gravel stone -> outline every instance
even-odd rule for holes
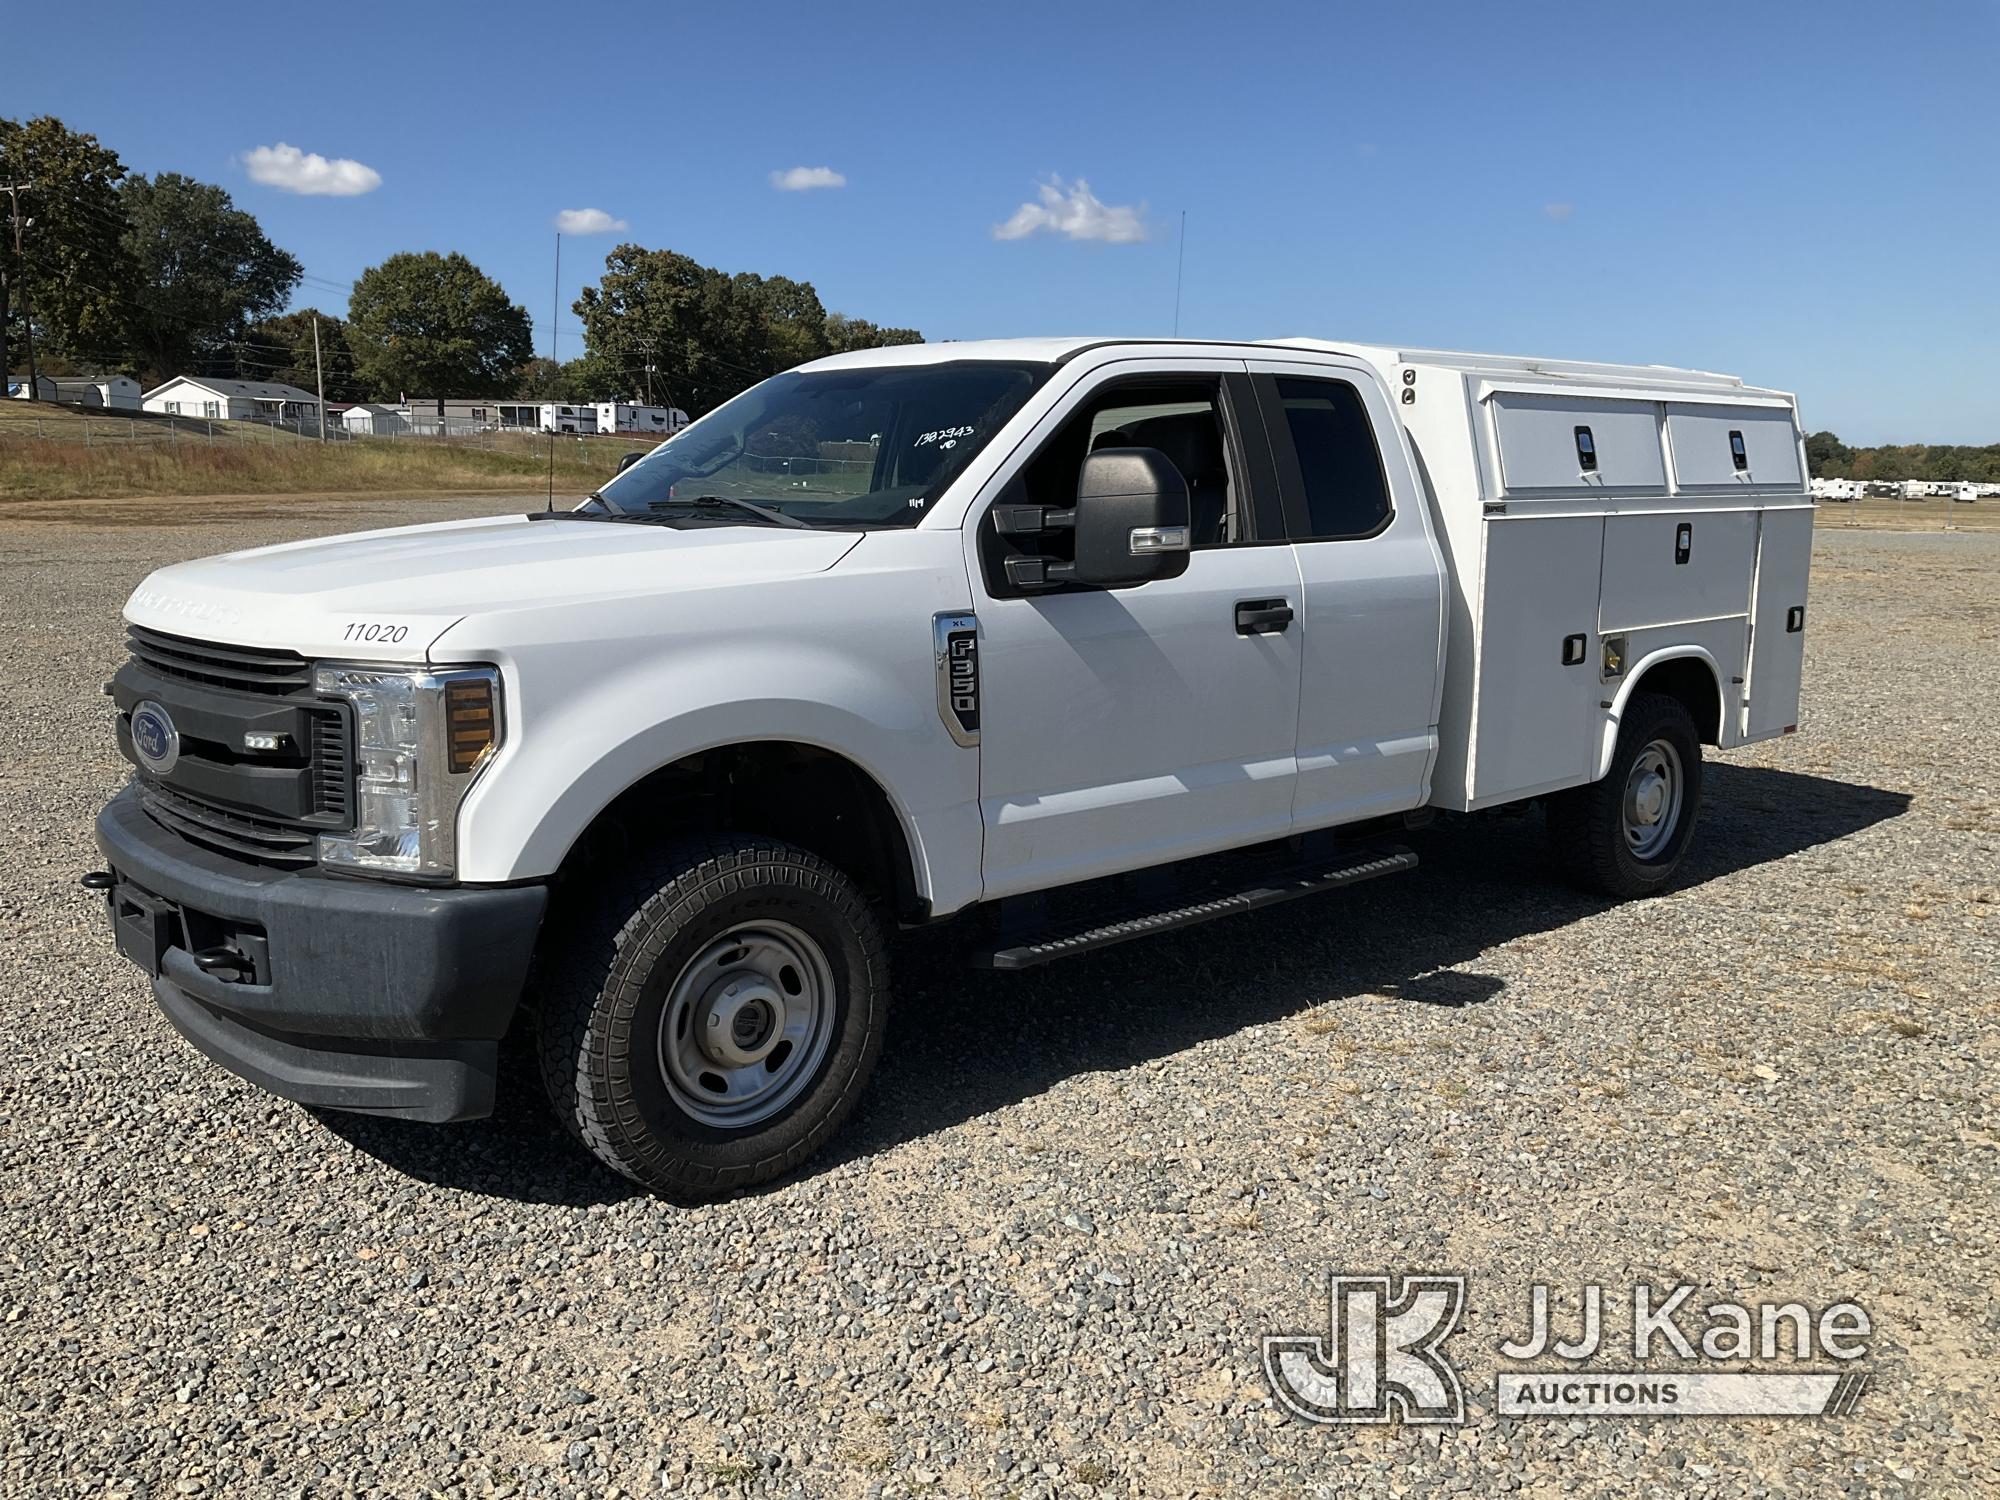
[[[118,605],[150,568],[181,557],[347,529],[492,513],[521,503],[295,500],[17,504],[0,513],[0,770],[11,837],[0,877],[0,1457],[5,1494],[290,1496],[1524,1494],[1659,1496],[1979,1495],[2000,1492],[1995,1219],[1996,903],[2000,903],[2000,534],[1821,532],[1800,735],[1711,760],[1710,801],[1683,881],[1658,900],[1612,907],[1554,882],[1536,814],[1446,820],[1414,837],[1416,874],[1012,977],[971,972],[951,931],[900,940],[898,1005],[882,1067],[856,1119],[826,1154],[783,1183],[691,1210],[648,1199],[594,1165],[521,1088],[491,1121],[442,1129],[309,1113],[229,1077],[173,1034],[75,878],[96,865],[90,820],[125,777],[100,688],[122,658]],[[1502,1420],[1490,1410],[1500,1339],[1519,1333],[1533,1281],[1572,1319],[1581,1284],[1694,1283],[1709,1297],[1861,1303],[1875,1321],[1871,1386],[1851,1416],[1811,1421]],[[1475,1404],[1465,1427],[1340,1429],[1282,1418],[1259,1371],[1262,1334],[1324,1328],[1327,1273],[1463,1270],[1468,1317],[1448,1346]]]

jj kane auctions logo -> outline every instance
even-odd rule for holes
[[[1816,1313],[1799,1302],[1745,1304],[1725,1299],[1694,1309],[1695,1286],[1680,1284],[1663,1293],[1643,1283],[1630,1291],[1629,1347],[1607,1340],[1604,1289],[1594,1283],[1583,1286],[1573,1336],[1564,1338],[1553,1326],[1549,1288],[1539,1283],[1530,1288],[1527,1332],[1499,1343],[1498,1353],[1515,1364],[1553,1359],[1557,1364],[1500,1371],[1493,1405],[1500,1416],[1741,1416],[1842,1415],[1854,1408],[1869,1378],[1849,1365],[1865,1356],[1872,1323],[1857,1303],[1837,1302]],[[1267,1336],[1263,1341],[1264,1371],[1279,1405],[1304,1420],[1323,1423],[1459,1423],[1465,1420],[1464,1386],[1442,1345],[1457,1329],[1466,1305],[1466,1278],[1459,1274],[1329,1275],[1327,1332]],[[1795,1366],[1784,1370],[1743,1369],[1743,1364],[1783,1360]],[[1629,1348],[1630,1367],[1605,1369],[1589,1361],[1618,1359]],[[1675,1360],[1677,1368],[1658,1369],[1654,1360]],[[1703,1362],[1739,1368],[1701,1368]]]

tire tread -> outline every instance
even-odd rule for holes
[[[802,848],[768,837],[716,834],[682,839],[629,862],[592,890],[590,902],[544,947],[551,956],[540,984],[535,1048],[551,1105],[564,1126],[595,1156],[618,1173],[652,1190],[679,1198],[706,1198],[780,1175],[816,1152],[852,1112],[880,1047],[888,990],[887,944],[879,923],[856,887],[834,866]],[[613,1058],[631,1056],[635,1012],[649,969],[676,935],[720,900],[771,884],[820,896],[856,935],[864,962],[849,998],[850,1022],[868,1026],[859,1066],[846,1072],[838,1094],[821,1108],[811,1128],[785,1147],[720,1170],[676,1156],[647,1124],[632,1091],[630,1073],[614,1066]]]

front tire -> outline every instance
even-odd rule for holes
[[[1559,793],[1548,801],[1547,818],[1552,850],[1567,875],[1584,888],[1622,900],[1656,893],[1670,884],[1695,828],[1702,786],[1701,746],[1693,718],[1681,701],[1662,694],[1639,693],[1631,699],[1624,714],[1610,768],[1600,781]]]
[[[720,835],[679,844],[640,864],[610,890],[593,893],[593,908],[555,938],[536,1031],[541,1070],[553,1107],[568,1128],[606,1165],[655,1192],[682,1199],[708,1198],[781,1175],[818,1150],[851,1113],[881,1051],[889,994],[886,944],[879,924],[852,881],[816,855],[774,839]]]

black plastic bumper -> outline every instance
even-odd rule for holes
[[[498,1048],[518,1005],[547,898],[544,886],[430,889],[272,869],[204,849],[154,823],[131,787],[110,802],[97,820],[97,840],[116,882],[108,893],[118,949],[150,973],[161,1009],[189,1043],[230,1070],[288,1099],[322,1107],[438,1122],[483,1116],[493,1108]],[[240,955],[237,966],[198,966],[196,953]]]

